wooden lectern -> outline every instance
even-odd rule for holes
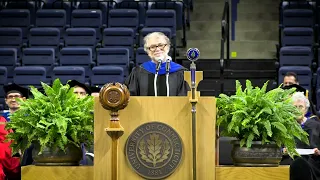
[[[170,126],[178,133],[182,140],[183,148],[182,160],[176,170],[169,176],[165,179],[172,180],[191,180],[193,176],[192,161],[192,136],[191,109],[190,98],[188,97],[130,97],[127,107],[119,111],[119,115],[120,123],[123,128],[123,134],[118,141],[118,167],[117,180],[138,180],[145,179],[136,173],[130,165],[125,154],[125,144],[130,134],[138,127],[142,124],[149,122],[156,121],[164,123]],[[196,131],[197,135],[197,180],[215,179],[215,132],[216,106],[214,97],[199,97],[197,104],[197,127]],[[111,176],[113,167],[111,166],[112,146],[112,139],[107,135],[106,128],[110,126],[110,112],[104,109],[99,102],[99,98],[95,98],[95,108],[94,149],[95,158],[94,167],[94,180],[112,180]]]

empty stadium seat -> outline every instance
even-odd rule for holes
[[[118,66],[97,66],[92,69],[91,84],[93,86],[102,86],[107,83],[114,82],[124,83],[124,75],[123,68]]]
[[[307,28],[293,27],[291,28],[284,28],[282,38],[282,46],[313,46],[314,38],[313,28]]]
[[[136,33],[139,27],[139,14],[138,10],[134,9],[113,9],[109,11],[108,23],[108,27],[111,28],[123,27],[132,28]]]
[[[65,33],[65,29],[67,24],[66,13],[66,11],[62,9],[39,9],[36,13],[36,27],[49,27],[58,28],[60,31],[60,38],[63,39]]]
[[[58,0],[51,3],[47,3],[49,2],[44,3],[42,7],[44,9],[62,9],[66,11],[66,22],[67,26],[70,26],[71,20],[71,11],[75,8],[72,8],[71,2],[67,2],[62,0]]]
[[[136,65],[139,65],[145,62],[150,61],[150,57],[148,55],[144,50],[144,47],[139,47],[136,51],[136,55],[135,57],[136,61]]]
[[[280,50],[280,57],[279,62],[280,60],[280,66],[307,66],[311,67],[313,58],[313,53],[311,48],[310,47],[296,46],[289,46],[285,47],[282,47]]]
[[[97,44],[96,43],[96,31],[92,28],[68,28],[66,31],[65,42],[65,46],[68,47],[88,47],[92,49],[92,58],[95,59],[96,59],[96,53],[95,49]]]
[[[153,9],[170,9],[175,10],[176,14],[176,24],[177,30],[182,30],[183,28],[184,20],[185,22],[183,11],[183,3],[178,1],[169,1],[165,2],[154,2],[151,7]]]
[[[4,109],[5,103],[5,93],[3,89],[3,86],[7,84],[7,68],[3,66],[0,66],[0,111]]]
[[[0,27],[14,27],[21,28],[22,32],[22,36],[25,42],[27,41],[28,33],[29,28],[31,27],[30,18],[30,14],[29,10],[23,9],[4,9],[0,11]]]
[[[30,14],[30,21],[33,26],[35,24],[35,20],[36,6],[34,1],[27,1],[11,0],[13,1],[9,1],[6,6],[7,9],[20,9],[29,10]]]
[[[314,25],[314,14],[312,9],[285,9],[283,12],[283,26],[286,27],[313,27]]]
[[[100,48],[97,52],[97,66],[103,66],[107,65],[118,66],[122,67],[123,69],[124,76],[128,76],[129,70],[129,50],[126,48]]]
[[[61,82],[61,83],[65,84],[70,80],[76,80],[79,82],[84,83],[86,82],[85,75],[85,70],[83,67],[73,66],[58,66],[53,69],[52,82],[56,79],[59,78]]]
[[[129,28],[105,28],[103,34],[103,42],[102,46],[105,47],[116,47],[114,48],[121,47],[128,48],[129,52],[129,56],[130,60],[133,60],[133,54],[134,40],[135,34],[133,29]]]
[[[21,49],[23,45],[22,32],[20,28],[0,28],[0,48],[12,48],[16,49],[16,56],[20,59]]]
[[[71,27],[74,28],[94,28],[96,31],[96,37],[99,42],[101,39],[102,18],[102,14],[101,10],[93,10],[81,9],[77,9],[72,11],[71,22]]]
[[[50,48],[54,48],[55,50],[56,57],[59,57],[59,49],[61,45],[60,40],[60,30],[57,28],[32,28],[30,31],[29,43],[29,47],[35,47]]]
[[[312,10],[314,5],[312,2],[304,1],[293,1],[289,0],[291,1],[283,1],[281,2],[279,11],[280,15],[280,21],[281,27],[283,22],[284,11],[290,9],[296,10],[303,9]]]
[[[15,67],[21,65],[18,63],[17,56],[17,50],[14,48],[0,48],[0,66],[2,66],[6,67],[7,71],[7,76],[10,82],[12,80],[13,76],[13,71]]]
[[[85,69],[85,73],[86,79],[87,81],[91,75],[91,66],[93,66],[92,55],[92,49],[90,48],[71,48],[65,47],[67,48],[62,48],[60,52],[60,65],[63,66],[79,66],[84,68]]]
[[[21,67],[17,67],[14,69],[14,73],[13,82],[20,85],[24,87],[34,86],[34,87],[38,88],[42,87],[41,84],[41,82],[48,83],[46,77],[46,69],[43,67],[27,66],[23,66]]]
[[[56,67],[57,65],[57,64],[55,60],[55,52],[53,48],[25,48],[23,51],[22,61],[22,65],[25,66],[41,66],[46,68],[46,72],[47,78],[49,78],[51,80],[52,71],[55,65]]]
[[[108,13],[108,7],[109,2],[102,2],[95,1],[91,2],[80,2],[78,6],[78,9],[97,9],[101,10],[102,14],[102,23],[105,28],[107,25],[107,20],[108,16],[107,11]],[[111,5],[111,4],[109,5],[110,7]]]
[[[150,9],[152,10],[147,10],[146,14],[146,18],[145,27],[154,28],[159,28],[157,27],[164,28],[170,28],[173,37],[176,37],[176,14],[175,10],[168,10]]]
[[[297,66],[283,66],[285,67],[280,67],[278,74],[278,84],[281,84],[286,73],[289,72],[293,72],[297,74],[299,82],[300,85],[310,91],[312,90],[312,72],[310,68],[311,67]],[[310,92],[309,94],[311,94]]]
[[[138,10],[139,14],[139,26],[141,29],[144,25],[145,23],[145,19],[146,7],[145,9],[146,4],[145,2],[141,2],[132,0],[133,1],[122,1],[117,3],[116,6],[117,9],[133,9]]]
[[[320,88],[320,68],[318,68],[316,74],[317,74],[316,79],[316,89],[319,90]]]

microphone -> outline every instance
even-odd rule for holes
[[[160,69],[162,61],[160,57],[157,61],[156,68],[156,72],[154,78],[154,92],[156,98],[157,96],[157,81],[158,73]]]
[[[170,64],[170,62],[172,59],[169,55],[166,60],[166,85],[167,93],[167,97],[169,97],[170,93],[170,89],[169,78]]]
[[[169,56],[168,55],[166,62],[166,72],[169,73],[171,67],[170,66],[170,61],[172,61],[172,58]]]
[[[157,60],[156,71],[156,73],[157,75],[161,66],[162,60],[160,59]]]

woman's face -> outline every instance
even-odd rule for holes
[[[302,119],[307,112],[306,102],[305,102],[302,100],[298,100],[294,102],[294,106],[295,106],[299,109],[302,114],[303,115],[298,118],[301,119]]]

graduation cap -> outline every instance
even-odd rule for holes
[[[282,89],[287,89],[296,88],[296,92],[303,92],[306,97],[309,98],[309,91],[301,86],[297,84],[291,84],[293,85],[283,86]]]
[[[72,80],[67,83],[68,85],[69,83],[70,88],[73,87],[77,86],[83,88],[89,96],[91,93],[91,91],[86,85],[75,80]]]
[[[4,91],[6,95],[6,96],[11,93],[20,93],[21,95],[22,96],[26,98],[30,97],[29,96],[29,91],[28,89],[18,85],[14,83],[7,85],[3,87]]]

